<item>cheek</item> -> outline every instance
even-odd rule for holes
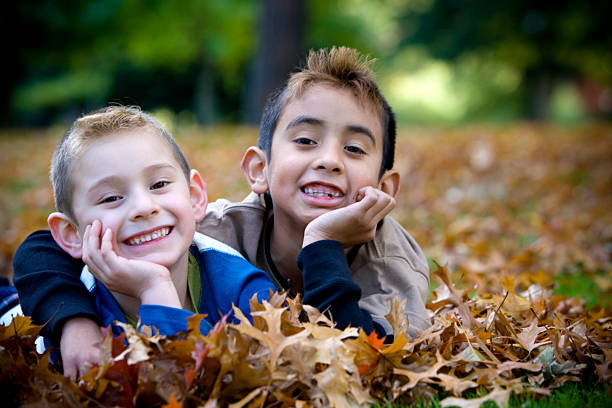
[[[189,222],[192,222],[195,215],[194,210],[195,212],[192,202],[190,198],[182,198],[174,200],[169,200],[164,206],[166,210],[172,214],[175,218],[189,220]]]
[[[83,228],[88,225],[92,224],[94,220],[100,221],[102,226],[101,233],[104,233],[105,230],[109,228],[113,230],[114,233],[116,233],[121,224],[121,217],[118,211],[90,211],[84,219],[85,224],[83,224]]]
[[[101,221],[102,225],[101,231],[101,235],[103,235],[106,230],[110,228],[113,232],[114,239],[116,239],[119,232],[120,227],[120,223],[118,222],[114,219],[109,217],[104,217],[106,218],[99,218],[97,219]]]
[[[378,187],[378,174],[373,175],[371,171],[368,171],[368,169],[363,169],[359,168],[353,170],[349,176],[349,180],[353,183],[356,188],[360,188],[368,186]]]
[[[286,178],[287,178],[287,172],[282,169],[275,166],[271,166],[267,168],[267,172],[265,174],[268,185],[269,191],[270,193],[275,192],[279,190],[280,186],[283,186]]]

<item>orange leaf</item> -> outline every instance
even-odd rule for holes
[[[362,364],[358,365],[358,370],[360,375],[362,375],[367,372],[371,365],[367,364]]]
[[[379,350],[383,343],[384,343],[385,337],[378,338],[376,331],[372,331],[368,337],[369,343],[377,350]]]
[[[163,405],[162,408],[181,408],[182,406],[182,404],[178,401],[174,395],[175,394],[171,394],[167,404]]]

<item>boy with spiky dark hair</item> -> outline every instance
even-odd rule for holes
[[[293,293],[304,293],[304,303],[316,305],[322,310],[328,307],[339,326],[361,326],[367,331],[374,329],[381,335],[392,335],[392,329],[383,316],[388,313],[391,299],[396,297],[407,301],[405,310],[410,323],[409,332],[412,336],[430,324],[425,305],[429,289],[429,273],[426,260],[417,243],[396,221],[386,215],[393,209],[399,186],[399,173],[393,169],[395,122],[393,113],[379,89],[369,66],[371,62],[351,48],[335,48],[310,53],[306,66],[290,77],[285,87],[273,95],[264,111],[257,147],[248,148],[242,160],[242,170],[252,190],[246,199],[238,203],[220,200],[209,205],[204,219],[197,226],[213,237],[235,248],[251,262],[268,273],[278,287]],[[39,265],[29,265],[25,260],[43,246],[54,262],[53,270],[61,264],[64,271],[70,268],[62,255],[41,244],[48,239],[44,233],[26,238],[14,260],[16,280],[25,310],[40,322],[48,319],[57,308],[60,298],[32,296],[26,285],[28,279],[44,277],[51,287],[62,288],[72,284],[70,280],[51,282],[51,275]],[[70,322],[93,315],[83,312],[51,320],[57,335],[62,334],[62,353],[76,353],[75,361],[79,362],[78,345],[63,343],[68,333],[78,332]]]

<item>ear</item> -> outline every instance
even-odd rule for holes
[[[255,146],[251,146],[247,150],[242,158],[241,167],[243,174],[251,188],[252,191],[258,194],[263,194],[269,189],[266,173],[266,168],[267,164],[265,152]]]
[[[194,214],[196,221],[200,221],[204,218],[208,202],[207,194],[206,189],[206,185],[198,171],[192,169],[190,173],[190,197]]]
[[[77,227],[68,216],[60,212],[55,212],[50,214],[47,221],[52,235],[56,243],[65,251],[75,258],[82,258],[82,240],[78,231]]]
[[[379,183],[379,188],[384,192],[390,195],[395,198],[399,191],[400,185],[400,176],[397,171],[392,169],[393,170],[387,170],[383,175]]]

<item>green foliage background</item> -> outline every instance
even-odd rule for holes
[[[610,2],[541,1],[419,0],[291,0],[291,7],[302,7],[304,24],[301,55],[295,55],[295,65],[301,63],[309,49],[339,45],[351,46],[379,60],[375,67],[381,86],[401,120],[419,123],[460,122],[477,120],[506,121],[527,117],[574,122],[592,118],[609,118],[612,113],[612,32],[606,20],[612,13]],[[9,45],[5,50],[7,65],[2,91],[1,120],[7,125],[42,125],[69,120],[82,112],[110,102],[135,103],[148,110],[166,109],[186,121],[202,123],[235,123],[245,121],[244,109],[252,87],[254,60],[262,48],[276,45],[260,43],[261,9],[273,1],[129,0],[33,0],[11,3],[0,19]]]

